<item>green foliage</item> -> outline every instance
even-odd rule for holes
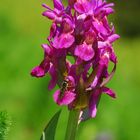
[[[57,128],[58,121],[61,111],[58,111],[52,118],[47,125],[43,132],[40,140],[54,140],[55,138],[56,126]]]
[[[1,111],[0,114],[0,140],[5,140],[7,136],[9,129],[11,125],[11,121],[6,111]]]
[[[115,23],[119,26],[119,30],[122,34],[126,36],[133,37],[140,35],[140,15],[139,17],[140,13],[140,7],[139,9],[140,1],[138,0],[123,0],[123,2],[110,0],[111,2],[115,2],[115,9],[116,13],[114,14],[116,14]]]

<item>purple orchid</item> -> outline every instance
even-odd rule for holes
[[[59,88],[53,95],[55,102],[59,105],[67,105],[69,109],[80,109],[82,113],[81,120],[85,120],[86,118],[95,117],[97,110],[97,105],[100,99],[100,96],[104,93],[114,98],[116,97],[114,91],[106,87],[106,84],[110,81],[113,76],[116,69],[117,59],[115,52],[113,48],[113,44],[118,38],[119,40],[119,35],[115,34],[114,26],[111,26],[108,21],[107,17],[114,12],[113,8],[114,4],[112,3],[108,3],[104,0],[69,0],[67,8],[63,5],[61,0],[53,0],[54,5],[54,9],[49,8],[47,5],[43,4],[46,10],[42,15],[52,20],[52,25],[50,29],[50,34],[48,37],[49,45],[45,44],[42,45],[44,52],[44,58],[40,65],[36,67],[32,70],[31,75],[35,77],[43,77],[48,72],[51,76],[51,80],[49,84],[49,90],[53,89],[57,84]],[[111,61],[114,65],[112,72],[108,73],[108,66]],[[67,59],[67,55],[74,59],[74,63]]]

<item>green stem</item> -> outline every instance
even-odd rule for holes
[[[65,136],[65,140],[75,140],[76,133],[78,125],[79,116],[80,114],[80,110],[71,110],[69,113],[69,117],[67,125],[66,135]]]

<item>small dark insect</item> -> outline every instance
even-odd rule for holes
[[[62,98],[64,95],[64,93],[67,89],[68,85],[68,81],[69,80],[65,79],[64,80],[62,83],[60,90],[60,96],[58,97]]]

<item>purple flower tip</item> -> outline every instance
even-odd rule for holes
[[[32,69],[34,70],[31,71],[31,75],[34,77],[43,77],[45,74],[44,69],[39,66],[36,67]]]
[[[82,59],[82,60],[87,61],[91,60],[94,56],[94,54],[95,54],[93,49],[92,46],[93,45],[88,45],[85,43],[81,45],[78,45],[75,50],[75,55]]]

